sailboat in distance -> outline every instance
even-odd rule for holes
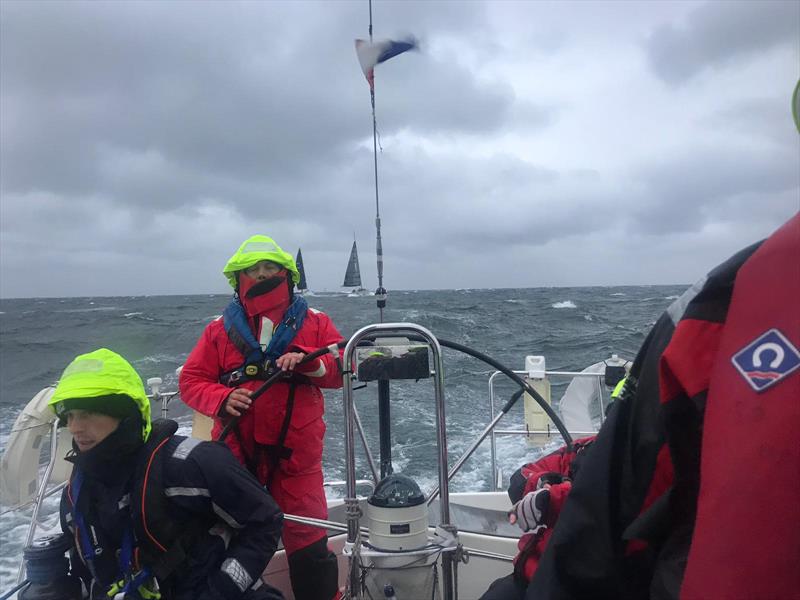
[[[301,249],[299,247],[297,253],[295,262],[300,275],[300,279],[297,285],[296,293],[303,295],[313,295],[308,288],[304,267]]]
[[[350,255],[344,280],[342,286],[346,288],[353,288],[349,291],[348,296],[360,296],[367,295],[368,292],[362,285],[356,240],[354,239]]]

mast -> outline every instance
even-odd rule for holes
[[[384,321],[383,310],[386,305],[387,292],[383,286],[383,257],[381,233],[381,225],[379,205],[377,154],[377,132],[374,83],[374,78],[370,88],[373,129],[373,146],[376,216],[376,248],[378,283],[378,287],[375,292],[376,301],[380,316],[380,323]],[[379,425],[380,467],[382,478],[392,474],[393,470],[392,462],[391,443],[390,392],[389,380],[381,379],[378,383]],[[372,0],[369,0],[369,35],[370,45],[373,41]]]
[[[381,324],[383,321],[383,310],[386,305],[387,297],[387,292],[383,285],[383,257],[379,203],[377,153],[377,133],[376,116],[374,84],[370,88],[373,128],[374,181],[375,185],[376,217],[375,221],[376,227],[376,250],[378,283],[378,287],[375,292],[376,302],[379,309]],[[373,44],[372,0],[369,0],[369,36],[370,44]]]
[[[387,292],[383,285],[383,259],[379,197],[377,158],[377,129],[374,84],[374,74],[370,68],[368,73],[362,62],[362,68],[369,79],[373,127],[373,151],[376,215],[376,248],[378,284],[375,294],[380,314],[380,322],[383,322],[383,309],[386,305]],[[378,379],[378,410],[381,478],[385,478],[393,472],[391,452],[391,428],[389,379]],[[451,553],[445,552],[441,554],[442,568],[442,583],[443,597],[452,600],[455,596],[454,568]],[[397,54],[414,47],[414,42],[408,42],[405,48],[397,49],[387,56],[379,57],[370,67]],[[369,0],[369,43],[373,44],[372,0]],[[359,581],[357,572],[353,571],[351,575],[351,590],[359,590]],[[348,540],[355,539],[348,530]],[[445,460],[444,470],[446,475],[447,465]],[[355,502],[354,497],[345,500]],[[362,594],[356,592],[356,596],[361,598]],[[441,507],[445,515],[445,507]]]

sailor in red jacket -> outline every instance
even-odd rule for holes
[[[577,473],[579,463],[577,459],[593,442],[594,436],[574,441],[572,451],[565,446],[533,463],[523,466],[520,470],[520,475],[526,479],[521,498],[516,498],[513,479],[508,494],[515,503],[508,517],[512,523],[517,523],[526,534],[522,536],[518,544],[519,553],[515,558],[515,577],[525,583],[529,582],[538,565],[538,561],[544,550],[572,485],[572,481]]]
[[[587,598],[622,600],[774,600],[800,597],[800,484],[800,445],[796,439],[800,416],[800,217],[798,213],[765,241],[741,250],[688,290],[656,323],[634,362],[627,391],[610,412],[562,510],[558,524],[525,595],[526,600],[576,599]],[[749,490],[757,490],[765,497],[759,502]]]
[[[520,539],[518,545],[519,552],[514,560],[514,572],[510,575],[495,581],[480,600],[521,600],[546,547],[579,467],[583,453],[589,448],[594,440],[593,436],[574,441],[571,451],[566,446],[518,469],[511,477],[508,493],[514,505],[509,514],[509,520],[519,526],[525,533]]]
[[[608,416],[561,513],[559,522],[526,595],[526,600],[589,598],[621,600],[768,600],[800,598],[800,446],[797,439],[800,413],[800,212],[764,241],[745,248],[711,271],[671,305],[650,332],[631,369],[630,384]],[[800,133],[800,81],[791,102],[796,126]]]
[[[297,365],[304,356],[322,347],[335,347],[342,337],[326,314],[306,307],[305,299],[292,293],[299,274],[293,258],[268,237],[257,235],[245,241],[227,263],[223,272],[236,293],[222,316],[207,326],[183,367],[179,383],[182,400],[192,408],[215,419],[212,437],[218,437],[224,425],[232,418],[241,415],[238,425],[225,440],[239,459],[269,491],[285,513],[327,519],[327,511],[321,462],[325,429],[323,388],[339,388],[342,384],[339,352],[335,350],[307,364]],[[282,537],[288,555],[292,587],[296,599],[332,600],[338,593],[338,574],[336,557],[328,550],[325,530],[286,521]],[[249,397],[275,369],[294,372],[293,377],[277,382],[255,401]]]

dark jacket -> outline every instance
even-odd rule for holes
[[[76,543],[72,567],[87,581],[94,579],[94,594],[100,597],[121,575],[117,557],[126,530],[132,532],[138,561],[132,568],[146,567],[157,576],[163,600],[238,599],[259,578],[277,547],[283,516],[272,498],[239,463],[224,444],[174,435],[177,426],[173,421],[155,421],[148,443],[137,451],[131,461],[120,460],[116,469],[76,464],[69,486],[62,495],[61,514],[63,531],[71,532]],[[89,539],[80,536],[73,507],[76,477],[79,470],[83,473],[77,508],[92,535]],[[89,556],[95,556],[89,561],[78,557],[88,555],[83,540],[90,539]],[[141,502],[144,490],[148,501]]]
[[[742,250],[688,290],[660,318],[648,336],[633,365],[629,384],[610,412],[562,510],[560,519],[527,592],[526,599],[624,599],[787,598],[796,596],[799,585],[796,566],[800,560],[800,488],[796,485],[800,459],[796,435],[799,413],[800,370],[795,363],[800,336],[797,308],[800,304],[800,217],[796,216],[766,241]],[[735,365],[775,329],[783,341],[762,347],[764,363],[777,364],[774,372],[759,375],[772,378],[769,389],[754,390],[753,373]],[[774,507],[756,499],[763,493],[773,496],[775,487],[781,490]],[[747,535],[756,526],[759,534]]]

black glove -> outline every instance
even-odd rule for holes
[[[544,487],[545,484],[551,485],[555,485],[563,483],[569,479],[556,472],[549,472],[540,476],[537,482],[536,489],[540,489]]]
[[[509,514],[509,518],[512,524],[515,523],[524,531],[536,531],[545,526],[545,521],[549,504],[550,493],[548,489],[538,489],[527,494],[518,502],[513,507]]]

